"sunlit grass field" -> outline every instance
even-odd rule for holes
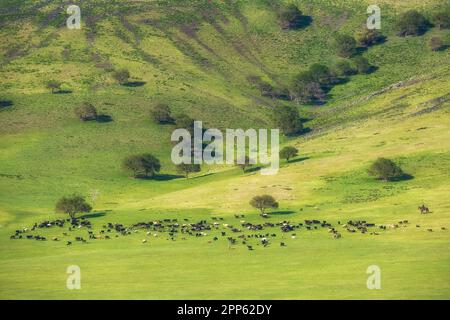
[[[388,37],[387,41],[362,53],[378,70],[368,75],[352,76],[349,82],[334,87],[325,106],[298,106],[309,134],[282,140],[283,145],[297,146],[301,155],[289,163],[282,161],[278,175],[262,176],[258,170],[244,173],[238,168],[223,166],[203,166],[201,172],[187,179],[178,176],[170,159],[172,125],[155,125],[149,115],[156,102],[168,102],[175,114],[185,112],[212,128],[270,128],[272,108],[279,104],[297,104],[265,98],[245,79],[250,75],[258,75],[275,85],[288,86],[295,74],[316,62],[331,64],[337,59],[329,42],[335,31],[351,33],[365,23],[367,2],[359,1],[299,1],[300,9],[313,17],[313,24],[302,31],[280,31],[273,8],[265,1],[220,2],[206,5],[204,1],[138,2],[93,1],[85,10],[82,31],[65,30],[64,10],[42,1],[4,1],[0,9],[19,7],[5,18],[0,33],[1,74],[0,99],[13,102],[0,110],[0,299],[450,299],[450,201],[450,178],[449,49],[433,53],[426,44],[436,34],[449,42],[449,31],[433,28],[421,37],[400,38],[394,35],[392,25],[397,13],[413,6],[430,13],[441,1],[382,1],[383,31]],[[67,217],[54,212],[56,201],[62,196],[74,193],[84,194],[95,209],[87,217],[96,233],[108,222],[130,225],[138,222],[171,219],[198,221],[221,217],[220,223],[239,226],[242,220],[254,223],[289,221],[296,224],[308,219],[327,220],[340,230],[343,238],[335,239],[324,229],[283,233],[278,227],[266,232],[277,234],[267,248],[250,239],[254,251],[239,243],[231,247],[217,229],[206,236],[170,239],[164,232],[155,237],[142,230],[130,235],[80,242],[73,241],[75,236],[88,236],[84,228],[63,235],[67,228],[38,230],[49,241],[9,240],[14,231],[41,221]],[[161,159],[161,176],[155,180],[133,179],[120,165],[126,155],[149,152]],[[395,160],[412,179],[393,182],[380,182],[367,174],[367,169],[378,156]],[[408,219],[406,226],[377,231],[378,235],[346,232],[341,225],[350,220],[362,220],[379,225],[391,225]],[[79,122],[72,109],[86,100],[95,105],[100,113],[111,116],[112,122]],[[253,195],[272,194],[281,206],[264,219],[248,204]],[[117,68],[128,67],[133,80],[145,83],[141,87],[118,86],[98,59]],[[81,267],[81,290],[66,289],[67,269],[71,264]],[[381,290],[369,290],[366,284],[370,264],[381,268]],[[52,95],[44,84],[49,79],[60,79],[69,93]],[[374,96],[369,95],[402,80],[403,85]],[[425,203],[432,213],[421,215],[417,207]],[[17,46],[24,52],[12,57],[8,50]],[[39,11],[37,16],[29,13],[34,4]]]

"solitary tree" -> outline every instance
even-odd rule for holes
[[[97,112],[96,108],[90,103],[86,102],[79,106],[74,109],[75,114],[80,120],[85,121],[96,120],[97,118]]]
[[[189,175],[191,173],[201,172],[201,166],[198,164],[186,164],[182,163],[178,165],[177,166],[177,171],[182,174],[184,174],[187,179]]]
[[[290,4],[282,9],[279,14],[279,22],[282,29],[296,29],[301,28],[307,26],[310,22],[311,18],[308,16],[304,16],[295,4]]]
[[[395,27],[399,36],[418,35],[423,34],[427,30],[429,26],[429,22],[422,14],[415,10],[409,10],[400,15]]]
[[[250,205],[255,208],[260,210],[261,214],[265,214],[265,210],[270,208],[274,209],[278,208],[279,205],[273,197],[269,195],[263,195],[259,196],[254,196],[250,202]]]
[[[274,109],[274,121],[276,126],[281,129],[282,132],[286,135],[293,135],[298,133],[303,130],[303,126],[299,117],[298,111],[295,107],[291,106],[279,106]]]
[[[143,154],[139,155],[133,155],[128,157],[124,159],[122,165],[124,169],[132,171],[135,178],[142,174],[146,177],[150,177],[151,178],[155,176],[159,172],[161,168],[160,161],[156,157],[151,154]]]
[[[120,84],[122,85],[128,82],[130,75],[129,71],[126,69],[122,69],[115,71],[113,74],[114,79]]]
[[[173,122],[173,118],[171,116],[171,111],[169,106],[165,104],[157,104],[153,110],[152,111],[152,117],[155,122],[161,124],[166,124],[171,123]]]
[[[298,149],[294,147],[290,146],[285,146],[280,152],[280,158],[285,159],[286,159],[288,163],[290,159],[297,156],[298,154]]]
[[[368,171],[369,175],[374,176],[379,179],[385,181],[390,181],[398,179],[405,175],[401,168],[390,159],[382,158],[378,158],[370,167]]]
[[[55,80],[50,80],[46,82],[46,87],[51,90],[52,94],[61,89],[62,82]]]
[[[86,202],[85,198],[79,195],[71,195],[73,196],[63,197],[57,202],[56,207],[56,211],[68,214],[72,219],[75,218],[76,213],[81,213],[90,212],[93,208]]]
[[[337,34],[335,38],[335,47],[339,56],[346,58],[353,56],[356,52],[356,41],[352,36],[344,34]]]

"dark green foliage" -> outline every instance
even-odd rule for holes
[[[316,82],[311,82],[307,83],[300,83],[295,86],[295,91],[297,99],[301,102],[307,104],[311,103],[316,104],[323,104],[325,101],[326,95],[320,84]]]
[[[357,71],[355,68],[349,61],[345,60],[340,60],[334,65],[333,70],[333,74],[336,76],[343,77],[353,75],[357,73]]]
[[[412,35],[420,35],[427,31],[429,27],[429,22],[422,14],[415,10],[410,10],[401,14],[396,23],[396,30],[398,35],[402,37]]]
[[[370,167],[368,171],[369,175],[374,176],[378,179],[385,181],[389,181],[396,180],[401,178],[405,175],[401,168],[396,164],[392,160],[384,158],[378,158]]]
[[[274,120],[276,127],[280,129],[285,135],[292,135],[300,133],[303,129],[303,126],[299,117],[298,111],[295,107],[291,106],[279,106],[274,109]]]
[[[285,159],[286,159],[288,163],[290,159],[296,157],[298,154],[298,149],[294,147],[290,146],[285,146],[280,152],[280,158]]]
[[[54,80],[50,80],[46,82],[46,87],[51,90],[52,93],[56,93],[55,92],[60,90],[61,88],[62,83],[60,81]]]
[[[113,77],[118,83],[122,85],[127,83],[130,77],[130,74],[128,70],[126,69],[121,69],[119,70],[118,70],[113,73]]]
[[[78,213],[90,212],[93,208],[86,202],[85,198],[79,195],[73,195],[68,197],[63,197],[57,202],[56,207],[56,211],[58,212],[62,212],[68,214],[71,218],[75,218],[75,214]]]
[[[431,19],[434,25],[440,29],[446,29],[450,28],[450,11],[448,10],[443,9],[433,14]]]
[[[363,28],[362,30],[356,33],[355,38],[356,40],[358,45],[362,47],[369,47],[376,44],[383,42],[385,38],[378,30],[372,29]]]
[[[333,79],[332,75],[328,67],[324,65],[318,64],[317,63],[310,66],[309,71],[312,81],[318,83],[322,85],[327,85],[332,83]]]
[[[273,197],[269,195],[262,195],[260,196],[256,196],[251,199],[250,204],[253,207],[260,210],[261,214],[265,214],[265,210],[270,208],[275,209],[279,207],[279,205]]]
[[[361,56],[358,56],[353,59],[356,69],[359,74],[367,74],[371,72],[373,67],[372,67],[367,59]]]
[[[247,79],[250,83],[259,88],[261,95],[261,96],[270,97],[273,99],[291,100],[291,96],[289,90],[285,88],[276,88],[269,83],[261,79],[261,77],[257,76],[251,76],[247,77]]]
[[[444,46],[442,39],[439,37],[432,37],[429,41],[429,46],[432,51],[437,51],[441,50]]]
[[[97,111],[95,107],[91,104],[87,102],[86,102],[79,106],[74,109],[75,116],[76,115],[80,120],[85,121],[97,120]]]
[[[194,131],[194,120],[187,115],[185,114],[181,114],[176,117],[176,127],[178,128],[182,128],[188,130],[192,135]]]
[[[331,72],[328,67],[320,64],[313,64],[308,70],[301,73],[295,78],[293,86],[294,93],[298,100],[299,100],[303,103],[313,103],[320,104],[324,102],[326,96],[323,88],[328,86],[332,84],[335,80],[335,78]]]
[[[177,165],[177,172],[178,172],[185,175],[186,178],[188,178],[189,174],[192,173],[200,172],[201,170],[201,166],[198,164],[186,164],[182,163],[182,164]]]
[[[159,124],[167,124],[172,123],[175,121],[174,120],[171,116],[171,111],[169,106],[165,104],[157,104],[154,108],[151,113],[151,115],[154,121]]]
[[[334,45],[336,49],[338,55],[341,57],[347,58],[352,56],[356,53],[357,45],[356,41],[352,36],[344,34],[337,34],[335,37],[334,41]]]
[[[134,177],[138,177],[142,175],[147,178],[149,177],[151,178],[155,176],[159,172],[161,168],[160,161],[154,156],[150,154],[143,154],[139,155],[133,155],[128,157],[124,160],[122,165],[124,169],[129,170],[133,172]]]
[[[309,25],[311,21],[311,17],[303,15],[296,5],[291,4],[283,8],[279,14],[279,21],[281,28],[286,30],[303,28]]]

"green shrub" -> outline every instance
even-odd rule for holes
[[[356,41],[352,36],[344,34],[338,34],[337,36],[336,34],[334,41],[334,45],[336,49],[338,55],[341,57],[347,58],[352,56],[356,53],[357,45]]]
[[[279,106],[274,109],[274,117],[275,125],[286,135],[292,135],[300,133],[303,129],[301,121],[299,117],[298,111],[295,107],[291,106]]]
[[[402,37],[412,35],[420,35],[427,31],[429,26],[429,22],[422,14],[415,10],[410,10],[401,14],[395,26],[398,35]]]
[[[379,179],[385,181],[390,181],[402,178],[405,175],[401,168],[390,159],[382,158],[378,158],[370,167],[368,171],[369,175],[374,176]]]
[[[83,121],[87,121],[96,120],[97,118],[97,111],[95,107],[91,104],[87,102],[85,102],[80,106],[75,108],[74,110],[75,114],[79,119]]]

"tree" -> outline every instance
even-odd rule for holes
[[[430,47],[432,51],[437,51],[441,50],[444,46],[441,38],[439,37],[432,37],[429,41],[429,47]]]
[[[85,121],[96,120],[97,118],[97,111],[95,107],[91,104],[87,102],[86,102],[79,106],[74,109],[75,116],[76,115],[80,120]]]
[[[345,60],[340,60],[335,64],[333,68],[333,72],[335,75],[336,76],[348,76],[353,75],[357,73],[357,70],[353,67],[349,61]]]
[[[369,175],[374,176],[379,179],[385,181],[390,181],[398,179],[404,176],[404,173],[401,168],[390,159],[382,158],[378,158],[370,167],[368,171]]]
[[[183,128],[187,130],[192,134],[193,134],[194,130],[194,120],[187,115],[185,114],[181,114],[176,117],[176,124],[177,128]]]
[[[356,52],[356,41],[352,36],[344,34],[337,34],[334,41],[335,47],[339,56],[346,58],[353,56]]]
[[[434,25],[440,29],[446,29],[450,28],[450,12],[447,10],[443,9],[440,11],[436,12],[432,15],[432,19],[431,19]]]
[[[165,104],[157,104],[153,110],[152,111],[151,115],[154,121],[159,124],[164,124],[173,123],[173,119],[171,116],[171,111],[169,106]]]
[[[198,164],[186,164],[182,163],[178,165],[177,166],[177,171],[182,174],[184,174],[187,179],[189,175],[191,173],[201,172],[201,166]]]
[[[113,74],[114,79],[120,84],[122,85],[128,82],[130,75],[129,71],[126,69],[122,69],[115,71]]]
[[[156,157],[151,154],[143,154],[139,155],[133,155],[128,157],[124,159],[122,165],[124,169],[132,171],[135,178],[142,174],[146,177],[150,177],[151,178],[155,176],[159,172],[161,168],[160,161]]]
[[[301,83],[295,86],[295,93],[298,99],[303,103],[310,103],[321,104],[325,101],[326,95],[322,88],[320,84],[316,82],[311,82],[309,83]]]
[[[328,67],[324,65],[315,63],[315,64],[311,65],[309,69],[310,76],[313,82],[319,83],[321,85],[327,85],[333,82],[333,78],[331,73]]]
[[[290,146],[285,146],[280,152],[280,158],[285,159],[286,159],[288,163],[290,159],[297,156],[298,154],[298,149],[294,147]]]
[[[260,210],[261,214],[265,214],[265,210],[270,208],[275,209],[279,207],[279,205],[273,197],[269,195],[262,195],[260,196],[256,196],[251,199],[250,204],[253,207]]]
[[[358,45],[366,48],[379,43],[383,41],[384,37],[379,31],[375,29],[371,29],[363,28],[363,29],[355,34],[355,38]]]
[[[62,212],[68,214],[73,220],[75,217],[76,213],[84,213],[92,211],[92,207],[86,202],[85,198],[79,195],[73,195],[68,197],[63,197],[57,202],[56,207],[56,211],[58,212]]]
[[[46,84],[47,89],[50,89],[53,95],[54,92],[55,94],[55,91],[59,91],[61,88],[62,83],[60,81],[54,80],[48,80]]]
[[[303,126],[299,117],[298,111],[295,107],[291,106],[279,106],[274,109],[274,117],[275,125],[286,135],[293,135],[298,133],[303,130]]]
[[[356,67],[358,73],[361,74],[368,74],[372,70],[372,66],[370,64],[367,59],[361,56],[356,56],[353,61]]]
[[[281,28],[286,30],[293,29],[298,29],[306,26],[310,23],[311,19],[309,16],[304,16],[302,12],[298,8],[295,4],[291,4],[283,8],[279,14],[279,21]]]
[[[420,35],[427,31],[429,26],[429,22],[422,14],[415,10],[409,10],[401,14],[395,26],[398,35],[403,37],[410,35]]]

